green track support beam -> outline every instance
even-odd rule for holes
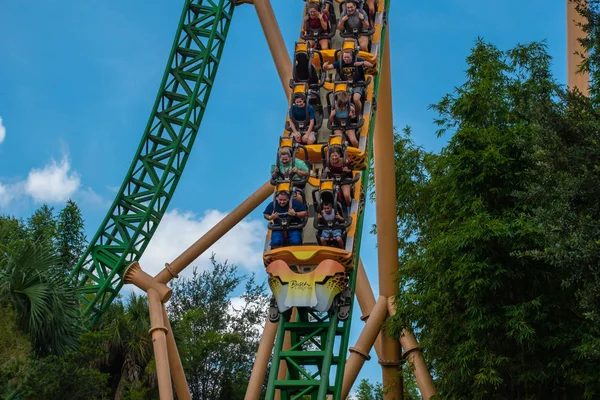
[[[337,399],[341,393],[341,388],[330,385],[329,375],[333,366],[339,366],[340,362],[345,362],[345,355],[346,349],[336,345],[336,339],[348,335],[350,324],[346,321],[340,324],[335,313],[322,316],[310,311],[302,310],[298,313],[296,321],[285,321],[283,315],[279,323],[275,348],[279,351],[275,351],[270,372],[266,400],[272,400],[275,395],[275,390],[281,390],[281,399],[304,399],[306,395],[316,399],[325,399],[327,395],[332,395]],[[279,365],[283,359],[286,363],[288,369],[286,380],[277,380]],[[291,346],[289,350],[282,350],[284,334],[290,332]]]
[[[96,319],[106,310],[123,285],[122,274],[129,263],[139,260],[165,213],[179,181],[194,143],[215,79],[234,9],[235,0],[186,0],[168,62],[153,109],[138,149],[118,194],[101,226],[73,271],[71,277],[83,293],[84,315]]]

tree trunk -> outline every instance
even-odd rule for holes
[[[122,396],[122,393],[125,386],[125,382],[124,375],[122,374],[116,389],[113,400],[121,400]]]

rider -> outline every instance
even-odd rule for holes
[[[347,124],[356,117],[355,112],[355,107],[353,104],[349,104],[349,97],[347,92],[341,92],[336,97],[335,105],[331,112],[329,118],[332,123],[340,127],[340,121],[346,120]],[[356,136],[355,129],[346,129],[345,133],[352,146],[358,148],[359,144]],[[334,134],[341,135],[343,131],[340,129],[334,129]]]
[[[271,170],[272,179],[277,180],[282,176],[290,179],[293,181],[298,181],[309,175],[309,169],[306,163],[302,160],[297,158],[293,160],[291,153],[291,149],[287,148],[281,148],[278,152],[278,165],[272,165]],[[292,160],[295,162],[293,167],[292,165]]]
[[[341,64],[339,60],[331,64],[328,62],[323,63],[323,69],[328,70],[336,69],[341,79],[353,83],[365,83],[365,76],[364,67],[373,67],[373,64],[361,58],[357,58],[355,62],[353,60],[353,51],[349,49],[342,51],[342,57]],[[354,85],[352,90],[353,94],[353,102],[356,108],[357,115],[362,115],[362,98],[364,91],[364,86]]]
[[[274,226],[280,226],[282,218],[289,218],[288,224],[297,224],[308,215],[305,206],[300,202],[296,200],[290,200],[290,196],[288,192],[282,191],[277,194],[275,203],[272,202],[268,204],[263,213],[265,219],[273,223]],[[289,245],[302,245],[302,229],[290,229],[286,231],[288,235]],[[270,244],[272,248],[283,246],[285,240],[284,231],[273,230],[271,234],[271,242]]]
[[[346,9],[342,12],[340,20],[338,24],[338,30],[343,33],[345,32],[352,32],[356,30],[359,34],[358,39],[360,50],[364,51],[368,51],[368,43],[369,39],[367,32],[369,29],[369,17],[365,11],[357,8],[357,4],[356,0],[346,0]]]
[[[334,211],[331,203],[323,203],[323,210],[317,216],[319,221],[324,223],[328,225],[329,223],[333,224],[336,221],[344,222],[344,218],[338,213]],[[321,245],[325,246],[330,238],[335,239],[341,249],[344,247],[342,236],[342,230],[330,227],[323,230],[320,237],[320,241]]]
[[[331,147],[328,152],[329,160],[326,170],[328,177],[338,177],[343,179],[347,177],[351,177],[352,172],[350,168],[350,164],[348,160],[344,160],[341,148],[336,146],[337,147]],[[347,209],[347,215],[350,215],[351,207],[351,183],[345,183],[342,179],[341,184],[341,188],[345,201]]]
[[[310,4],[314,3],[318,5],[323,4],[322,12],[329,17],[331,17],[331,8],[333,4],[332,5],[332,0],[319,1],[317,0],[310,0],[309,3]],[[304,0],[305,3],[308,0]],[[375,0],[371,0],[369,1],[373,1]]]
[[[327,14],[320,12],[318,3],[309,3],[307,13],[304,18],[305,24],[304,29],[306,34],[310,34],[314,31],[319,31],[319,35],[324,33],[328,33],[329,29],[328,22],[328,18]],[[321,50],[327,50],[329,47],[328,43],[328,39],[324,38],[325,39],[319,39],[319,43]],[[308,47],[313,47],[315,42],[311,40],[307,40]]]
[[[306,103],[305,95],[301,94],[296,94],[294,98],[294,103],[289,111],[290,123],[290,127],[292,131],[292,134],[297,142],[307,144],[309,145],[315,143],[316,139],[316,135],[313,131],[315,124],[315,111],[312,105]],[[301,121],[306,122],[308,118],[309,122],[308,127],[304,135],[298,130],[295,124],[295,121]]]

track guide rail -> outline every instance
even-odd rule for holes
[[[122,275],[127,265],[134,261],[138,261],[156,230],[174,194],[193,146],[212,89],[230,25],[234,8],[234,0],[186,0],[177,30],[167,65],[153,109],[135,156],[118,194],[102,224],[70,276],[83,292],[84,314],[96,320],[107,308],[123,286]]]

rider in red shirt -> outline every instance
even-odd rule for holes
[[[320,35],[325,34],[329,32],[328,18],[326,14],[321,12],[319,9],[319,5],[315,3],[310,3],[308,6],[308,10],[306,15],[304,18],[305,23],[304,30],[307,35],[312,35],[316,31]],[[325,50],[329,48],[328,39],[319,39],[319,44],[321,49]],[[314,41],[308,39],[308,46],[313,47],[314,45]]]

